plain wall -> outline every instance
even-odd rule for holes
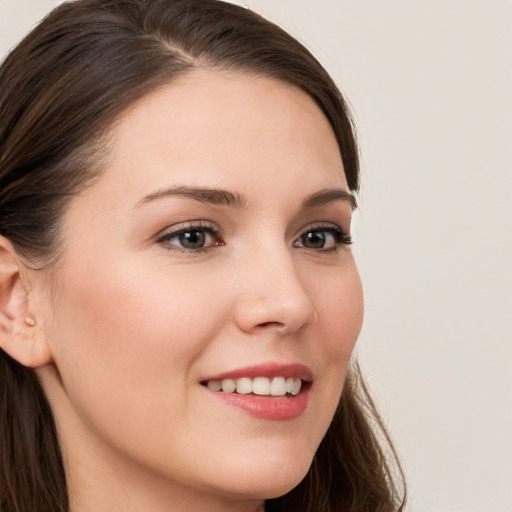
[[[366,293],[366,317],[358,348],[360,359],[404,461],[410,492],[410,512],[512,512],[512,98],[512,1],[500,0],[244,0],[247,5],[286,28],[306,44],[333,75],[353,107],[361,145],[363,165],[363,180],[354,246]],[[46,11],[59,2],[44,0],[0,0],[0,54],[4,54]]]

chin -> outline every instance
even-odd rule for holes
[[[274,461],[264,464],[253,465],[248,463],[245,468],[238,468],[233,479],[229,482],[230,486],[230,493],[239,497],[243,496],[249,499],[257,499],[262,500],[276,498],[288,493],[302,481],[306,475],[311,465],[311,458],[308,461],[286,460]]]
[[[296,487],[305,477],[310,467],[298,474],[296,473],[286,478],[274,478],[267,482],[265,488],[257,495],[262,499],[271,499],[280,497],[286,494]]]

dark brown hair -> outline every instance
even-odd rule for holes
[[[102,157],[107,153],[109,130],[127,108],[150,92],[199,67],[211,69],[230,69],[269,77],[291,84],[311,96],[328,119],[338,142],[349,188],[357,192],[359,185],[358,153],[352,123],[344,100],[331,78],[310,52],[286,32],[247,9],[215,0],[79,0],[62,4],[45,18],[7,57],[0,68],[0,232],[32,266],[53,265],[58,259],[60,243],[60,221],[70,198],[101,172]],[[396,455],[360,374],[356,363],[349,374],[336,415],[304,481],[286,495],[266,502],[267,511],[336,512],[389,512],[402,510],[406,499],[400,497],[402,477]],[[52,413],[34,371],[21,365],[0,350],[0,508],[8,512],[68,512],[68,501],[65,476]]]

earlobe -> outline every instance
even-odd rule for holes
[[[38,325],[35,313],[29,310],[29,287],[22,277],[24,267],[21,259],[9,240],[0,235],[0,348],[21,364],[28,367],[36,368],[51,362],[51,354],[42,330]]]

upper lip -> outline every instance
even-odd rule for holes
[[[244,377],[252,378],[259,377],[271,377],[299,378],[305,382],[311,382],[313,379],[312,371],[306,366],[299,363],[283,364],[271,362],[244,367],[205,377],[201,381],[208,381],[228,379],[236,379]]]

